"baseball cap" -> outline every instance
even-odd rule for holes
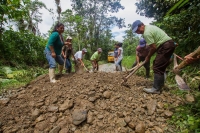
[[[141,40],[140,38],[139,45],[141,47],[145,47],[146,46],[146,42],[144,38],[142,38]]]
[[[85,48],[83,48],[82,51],[87,52],[87,49]]]
[[[69,36],[65,39],[68,40],[68,39],[72,40],[72,38],[73,37]]]
[[[132,31],[134,34],[137,30],[139,25],[143,23],[139,20],[135,20],[137,21],[133,22],[132,27]]]
[[[97,51],[102,52],[102,48],[98,48]]]

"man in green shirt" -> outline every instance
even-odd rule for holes
[[[98,62],[101,56],[102,50],[101,48],[98,48],[96,52],[92,55],[90,59],[93,67],[93,71],[97,70],[98,72],[99,67]]]
[[[132,25],[132,32],[135,33],[139,34],[143,34],[143,36],[150,48],[150,50],[148,54],[145,59],[145,62],[148,62],[153,54],[156,53],[158,53],[157,54],[153,63],[154,79],[153,87],[151,88],[144,88],[143,90],[148,93],[153,93],[160,94],[161,90],[164,85],[164,74],[166,69],[170,62],[170,57],[171,57],[173,53],[175,48],[175,44],[173,40],[161,29],[156,26],[150,25],[144,25],[140,20],[136,20]]]

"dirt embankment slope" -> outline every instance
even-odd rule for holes
[[[168,125],[166,121],[172,116],[174,108],[182,103],[183,100],[179,97],[173,95],[166,89],[159,95],[146,94],[142,90],[143,87],[152,87],[152,81],[133,75],[128,81],[130,88],[122,86],[121,87],[122,77],[127,74],[125,72],[119,73],[113,73],[99,72],[95,73],[84,73],[80,75],[72,73],[68,75],[64,75],[59,78],[60,82],[53,84],[49,83],[49,78],[47,74],[39,77],[28,85],[19,89],[11,90],[9,95],[7,92],[0,100],[0,132],[7,133],[87,133],[161,133],[165,132],[167,133],[174,132],[172,127]]]

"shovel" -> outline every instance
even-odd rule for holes
[[[180,90],[185,90],[186,91],[191,89],[188,87],[188,86],[179,74],[179,72],[175,72],[176,76],[175,77],[176,82]],[[178,66],[177,59],[177,57],[174,53],[174,69]]]
[[[137,66],[135,66],[135,67],[130,70],[132,70],[131,73],[130,73],[125,77],[123,77],[123,83],[122,81],[121,85],[128,86],[126,83],[128,79],[129,78],[140,68],[145,64],[145,61],[143,62]]]
[[[83,65],[84,67],[87,72],[89,72],[89,70],[85,67],[84,63]]]

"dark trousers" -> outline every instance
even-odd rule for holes
[[[148,78],[149,77],[150,69],[150,61],[148,61],[148,62],[144,64],[144,66],[146,70],[146,77]],[[145,57],[139,57],[139,62],[144,61],[145,61]],[[136,66],[137,65],[137,61],[136,60],[132,66],[132,68]]]
[[[165,71],[167,67],[170,63],[170,59],[173,53],[175,48],[174,41],[170,40],[171,41],[168,41],[160,45],[157,49],[156,53],[157,53],[154,61],[153,62],[153,68],[154,74],[164,75]]]

